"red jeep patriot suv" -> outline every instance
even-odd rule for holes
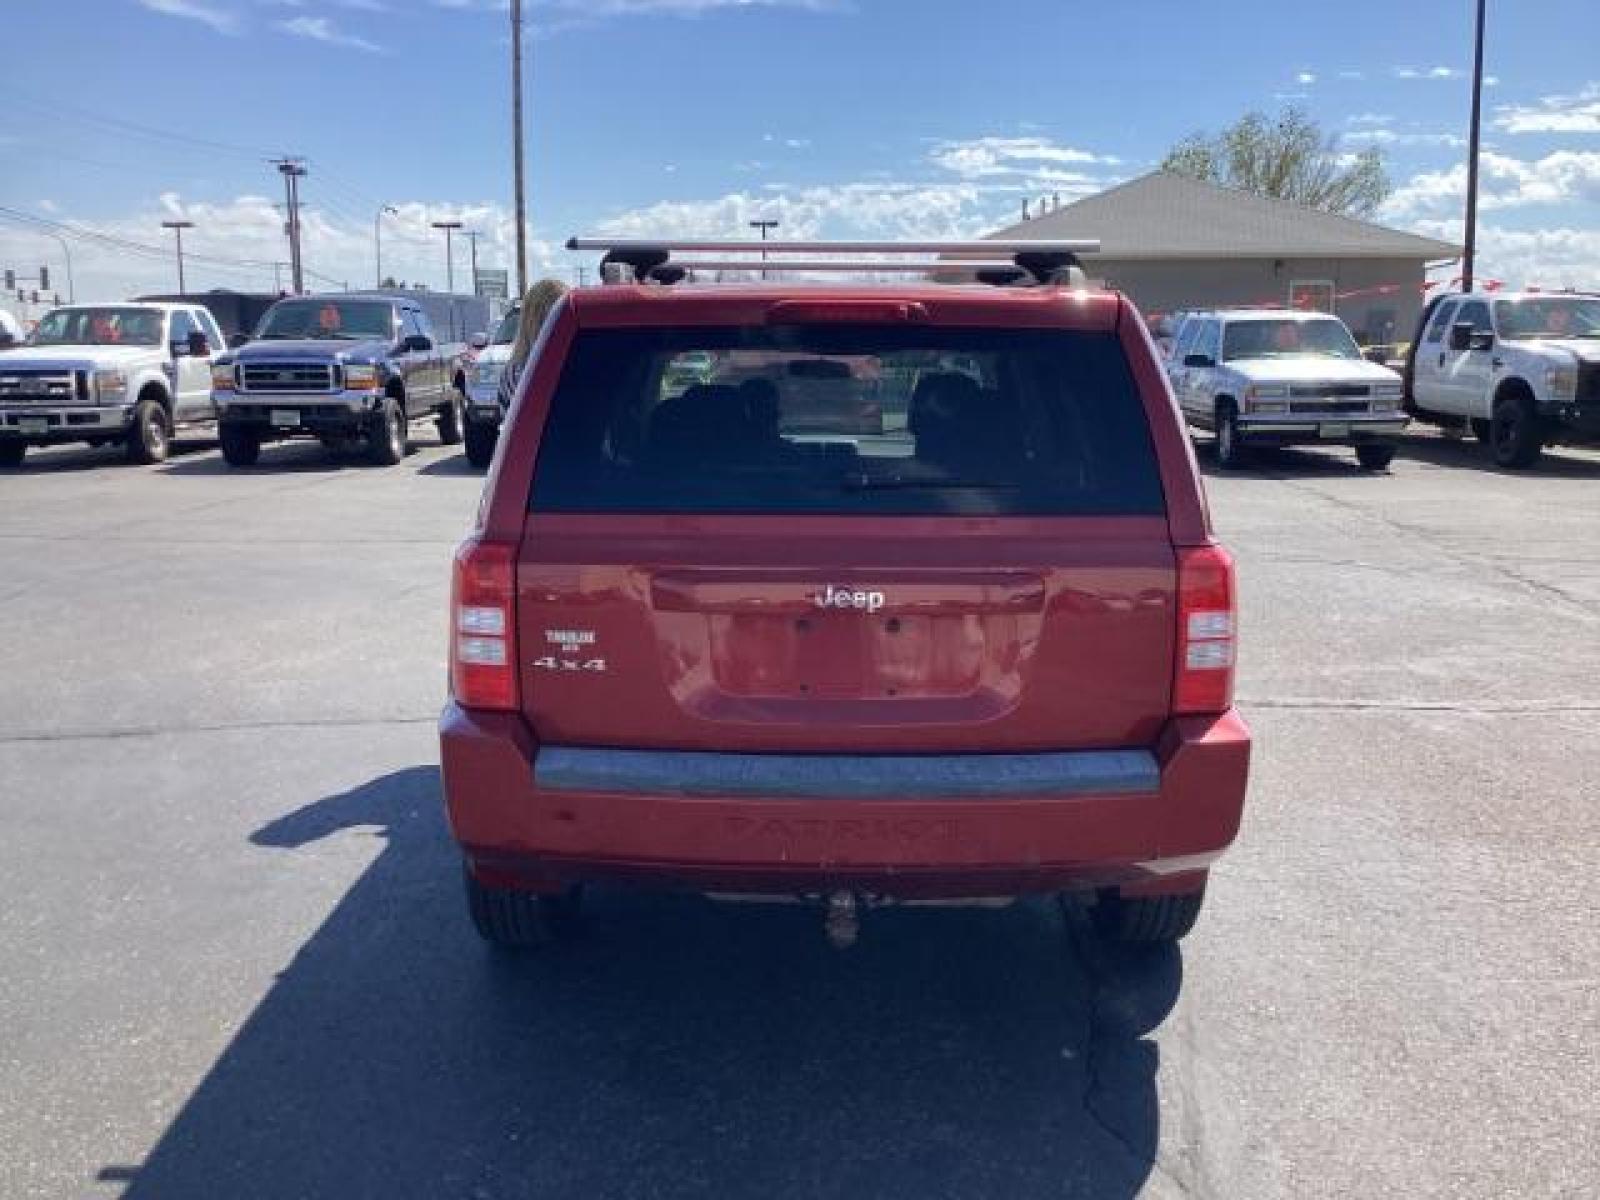
[[[1181,938],[1197,919],[1210,865],[1236,836],[1246,785],[1250,732],[1233,707],[1235,609],[1232,558],[1214,541],[1194,457],[1144,322],[1126,298],[1081,287],[1069,243],[925,243],[923,253],[1016,254],[1015,262],[900,264],[981,281],[900,285],[693,284],[673,251],[730,253],[730,243],[572,242],[609,248],[604,270],[627,269],[631,282],[575,290],[550,316],[506,422],[474,532],[456,553],[451,622],[451,699],[441,719],[443,782],[450,824],[464,854],[470,912],[481,935],[498,945],[533,945],[551,936],[584,881],[621,880],[707,892],[820,900],[836,941],[852,939],[858,905],[1071,891],[1087,897],[1108,936],[1137,942]],[[899,248],[864,244],[767,243],[768,254]]]

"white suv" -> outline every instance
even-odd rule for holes
[[[1188,424],[1215,432],[1218,464],[1230,470],[1245,464],[1250,448],[1301,445],[1352,445],[1362,468],[1376,471],[1389,465],[1395,453],[1394,439],[1410,420],[1402,408],[1403,381],[1395,371],[1366,361],[1346,326],[1336,317],[1321,313],[1262,309],[1189,313],[1180,324],[1168,366],[1171,383]]]

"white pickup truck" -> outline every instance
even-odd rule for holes
[[[1179,324],[1167,368],[1172,386],[1188,424],[1214,432],[1218,465],[1233,470],[1247,463],[1251,449],[1311,445],[1352,447],[1363,470],[1387,468],[1395,453],[1396,438],[1409,422],[1401,408],[1402,386],[1398,373],[1365,360],[1343,321],[1328,314],[1277,309],[1241,309],[1188,313]]]
[[[96,445],[121,443],[130,462],[151,463],[166,459],[174,431],[183,425],[212,421],[216,415],[211,398],[211,359],[224,348],[222,334],[211,314],[202,306],[152,303],[64,306],[45,313],[25,346],[0,351],[0,468],[21,465],[28,447],[80,442]]]
[[[1419,418],[1456,430],[1470,428],[1490,449],[1495,463],[1506,468],[1526,468],[1537,462],[1545,446],[1559,443],[1600,445],[1600,295],[1500,292],[1487,294],[1446,294],[1434,299],[1424,311],[1409,355],[1405,376],[1408,408]]]

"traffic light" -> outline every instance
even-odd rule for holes
[[[49,277],[49,270],[48,266],[41,265],[39,272],[39,283],[41,290],[48,290],[50,286]]]
[[[4,269],[4,289],[8,292],[16,289],[16,278],[15,271],[11,269]]]

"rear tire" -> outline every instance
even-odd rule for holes
[[[368,434],[368,458],[374,465],[387,466],[398,465],[406,455],[408,428],[406,418],[398,400],[393,397],[386,397]]]
[[[165,461],[170,450],[171,425],[167,412],[161,403],[153,399],[145,399],[136,403],[131,424],[126,435],[125,448],[127,460],[134,465],[148,465]]]
[[[259,458],[261,447],[260,437],[254,430],[223,424],[218,427],[219,443],[224,460],[230,467],[247,467],[255,465]]]
[[[475,468],[486,469],[492,462],[498,440],[499,430],[497,426],[476,422],[468,422],[465,429],[465,453],[468,460]]]
[[[1146,944],[1176,941],[1184,937],[1194,928],[1202,907],[1205,893],[1203,888],[1193,893],[1146,897],[1127,897],[1113,891],[1103,894],[1093,910],[1096,927],[1110,940],[1125,944]]]
[[[1247,449],[1240,443],[1237,422],[1237,414],[1231,403],[1223,402],[1217,406],[1215,414],[1215,442],[1217,463],[1223,470],[1238,470],[1246,465],[1248,457]]]
[[[1525,394],[1514,393],[1496,400],[1491,426],[1490,448],[1496,465],[1508,469],[1523,469],[1533,466],[1542,454],[1543,444],[1542,431],[1532,398]]]
[[[27,450],[27,444],[19,440],[8,440],[0,440],[0,468],[16,468],[22,464]]]
[[[578,905],[578,893],[574,891],[555,896],[515,890],[488,887],[477,880],[469,868],[464,871],[469,913],[478,935],[495,947],[508,950],[529,950],[546,946],[572,932]]]
[[[465,424],[465,401],[462,392],[452,385],[446,405],[440,410],[437,422],[438,433],[442,444],[451,445],[459,444],[463,439]]]
[[[1357,445],[1355,452],[1360,468],[1367,471],[1377,471],[1387,469],[1395,457],[1396,449],[1393,445],[1381,444]]]

